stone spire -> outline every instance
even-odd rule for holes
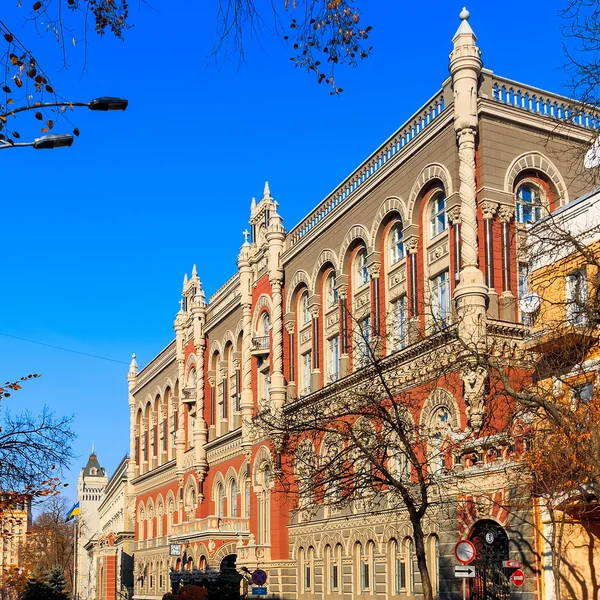
[[[134,378],[137,376],[138,372],[138,364],[136,360],[136,355],[134,352],[132,355],[132,361],[131,359],[128,375],[128,377],[132,377]]]
[[[263,194],[263,199],[270,199],[271,197],[269,185],[268,181],[265,181],[264,189]]]

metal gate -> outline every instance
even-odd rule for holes
[[[476,577],[470,580],[470,600],[510,600],[510,569],[502,567],[503,561],[508,560],[509,554],[508,536],[503,528],[495,522],[490,520],[478,521],[471,536],[471,540],[476,549],[476,559],[472,564],[476,569]]]

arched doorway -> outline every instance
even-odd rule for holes
[[[240,582],[242,578],[236,568],[236,554],[228,554],[222,560],[219,569],[219,575],[217,580],[218,598],[224,600],[238,600],[240,597]]]
[[[470,600],[510,600],[510,570],[503,567],[503,562],[509,559],[509,539],[503,527],[491,520],[481,520],[476,523],[470,538],[476,549],[476,558],[471,564],[476,568],[476,577],[470,580]]]

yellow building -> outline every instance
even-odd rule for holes
[[[0,582],[15,569],[20,567],[19,558],[19,549],[25,541],[27,532],[32,523],[31,508],[31,498],[4,492],[0,497]]]
[[[597,568],[600,563],[600,512],[597,486],[600,454],[598,384],[600,361],[597,294],[600,258],[600,190],[595,190],[548,215],[529,229],[529,292],[521,301],[521,310],[531,326],[527,347],[537,357],[532,391],[562,410],[557,417],[534,420],[532,426],[536,433],[532,447],[533,465],[538,472],[540,543],[544,560],[544,598],[553,600],[560,585],[561,600],[600,597]]]

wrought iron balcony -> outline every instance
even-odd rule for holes
[[[270,336],[258,336],[252,338],[252,344],[251,353],[254,355],[262,355],[270,353]]]
[[[182,388],[182,395],[184,402],[187,401],[195,401],[196,399],[197,392],[196,387],[188,387],[186,388]]]

